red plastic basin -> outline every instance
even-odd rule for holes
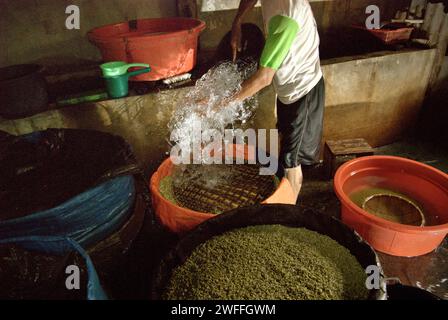
[[[191,71],[196,64],[198,40],[200,32],[205,29],[205,23],[197,19],[183,18],[161,18],[157,19],[145,19],[108,25],[93,29],[88,34],[89,40],[98,47],[105,62],[114,61],[124,61],[128,63],[146,63],[150,65],[151,72],[130,78],[135,81],[153,81],[167,78]]]
[[[167,158],[152,176],[149,183],[152,201],[152,205],[159,222],[172,232],[182,234],[193,229],[206,220],[216,217],[216,214],[195,211],[181,207],[171,202],[164,198],[159,189],[160,183],[163,178],[172,174],[174,165],[170,158]],[[293,190],[288,180],[283,178],[274,193],[262,203],[265,204],[296,204],[296,199]],[[236,158],[254,159],[256,152],[253,148],[246,145],[242,146],[228,144],[226,148],[231,149]]]
[[[448,175],[432,167],[418,162],[403,158],[387,156],[370,156],[356,159],[347,163],[340,167],[335,176],[334,185],[335,191],[341,202],[342,221],[357,231],[372,247],[381,252],[393,255],[410,257],[426,254],[436,249],[444,239],[448,232]],[[405,225],[389,221],[370,214],[359,207],[350,199],[350,195],[367,187],[374,187],[385,188],[405,194],[415,200],[422,206],[426,216],[433,221],[433,225],[424,227]]]

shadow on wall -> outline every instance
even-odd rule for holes
[[[421,113],[419,123],[416,129],[415,134],[424,139],[437,143],[442,143],[448,146],[448,107],[447,103],[448,99],[448,80],[446,80],[427,100]]]
[[[249,61],[253,60],[258,61],[261,56],[265,43],[265,38],[263,32],[256,24],[250,23],[244,23],[242,26],[242,37],[241,41],[242,45],[241,52],[239,52],[237,57],[239,62]],[[231,36],[231,31],[228,31],[219,43],[217,49],[212,51],[213,54],[208,58],[198,62],[197,66],[193,71],[195,76],[201,76],[214,66],[225,61],[229,61],[233,59],[233,52],[230,44]]]
[[[345,27],[340,29],[331,31],[321,35],[320,56],[322,60],[326,60],[336,58],[363,55],[376,52],[389,51],[389,50],[396,51],[396,47],[391,45],[387,45],[373,35],[363,30],[347,27]]]
[[[238,57],[243,59],[252,57],[258,60],[261,56],[265,43],[264,35],[260,28],[256,25],[251,23],[246,23],[242,25],[241,52],[238,53]],[[231,38],[231,31],[229,31],[223,38],[218,46],[214,60],[217,62],[225,60],[232,60],[232,50],[230,42]]]
[[[375,5],[379,7],[381,12],[381,17],[382,21],[389,20],[394,17],[397,10],[401,10],[410,6],[410,0],[338,0],[334,1],[322,0],[311,0],[310,3],[318,26],[321,33],[326,33],[328,30],[356,24],[364,24],[365,20],[367,16],[365,12],[367,7],[370,5]]]
[[[321,40],[321,58],[325,59],[362,54],[390,49],[369,33],[364,34],[351,28],[352,25],[364,25],[367,17],[365,11],[368,5],[377,5],[380,9],[382,21],[387,21],[394,17],[397,10],[403,9],[409,6],[410,0],[396,0],[392,1],[384,0],[352,0],[322,1],[319,0],[315,1],[310,1],[318,27]]]

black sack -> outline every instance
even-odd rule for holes
[[[48,130],[15,137],[8,137],[0,140],[0,220],[6,220],[25,216],[35,212],[49,209],[57,206],[79,194],[112,178],[121,175],[135,174],[140,172],[135,158],[129,145],[123,138],[106,133],[89,130],[63,129],[48,129]]]

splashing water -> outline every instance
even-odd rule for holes
[[[239,123],[244,124],[251,116],[258,103],[257,98],[253,97],[243,102],[237,102],[223,103],[229,98],[238,92],[241,88],[242,82],[253,74],[257,68],[257,63],[254,61],[246,61],[238,64],[238,65],[231,62],[224,62],[212,68],[202,77],[185,97],[182,104],[178,105],[168,126],[170,130],[171,134],[170,140],[180,148],[183,153],[190,154],[193,149],[193,145],[202,145],[209,142],[207,138],[212,136],[217,133],[224,137],[224,129],[233,128]],[[198,135],[198,127],[202,134]]]

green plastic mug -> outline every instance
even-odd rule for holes
[[[128,95],[129,88],[128,83],[129,78],[137,75],[145,73],[150,72],[150,67],[137,70],[121,75],[109,77],[103,77],[106,83],[106,86],[109,97],[114,98],[119,98],[124,97]]]
[[[140,67],[147,68],[151,67],[147,64],[141,63],[129,63],[129,64],[123,61],[115,61],[106,63],[100,65],[101,70],[102,68],[103,77],[109,77],[118,76],[126,74],[128,69],[132,67]]]

